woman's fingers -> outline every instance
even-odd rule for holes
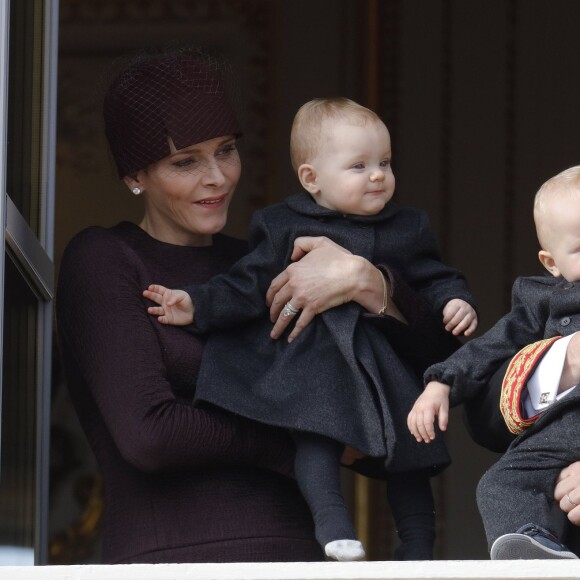
[[[557,478],[554,493],[554,497],[559,503],[560,509],[566,513],[569,521],[575,525],[580,525],[580,462],[575,462],[562,470]]]
[[[285,270],[272,280],[266,294],[266,304],[270,309],[271,319],[273,323],[278,317],[285,303],[291,297],[286,295],[284,289],[288,282],[289,278],[287,271]]]
[[[310,309],[304,309],[300,315],[297,319],[295,324],[288,338],[288,342],[292,342],[303,330],[313,319],[316,314],[316,312]]]
[[[292,257],[293,262],[282,272],[273,279],[266,294],[266,303],[270,309],[270,319],[274,324],[271,334],[272,338],[279,338],[292,322],[294,326],[288,338],[292,341],[311,322],[315,315],[348,301],[354,285],[353,276],[348,275],[352,268],[353,257],[351,253],[345,250],[327,238],[321,237],[300,237],[295,240]],[[284,317],[284,308],[288,303],[301,312]]]
[[[312,320],[317,313],[307,307],[303,310],[296,304],[289,299],[280,310],[278,317],[275,322],[271,332],[271,338],[278,339],[292,322],[294,325],[291,332],[288,337],[288,342],[292,342]]]

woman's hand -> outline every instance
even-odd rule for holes
[[[554,495],[555,499],[559,502],[560,509],[566,513],[570,522],[575,525],[580,526],[580,462],[575,462],[561,471],[556,481],[556,485]]]
[[[325,237],[300,237],[295,240],[291,258],[293,262],[273,280],[266,295],[266,299],[274,326],[271,333],[272,338],[279,338],[290,322],[296,317],[295,325],[287,340],[292,341],[312,320],[314,316],[329,309],[353,300],[370,311],[377,312],[382,308],[384,289],[381,272],[365,259],[355,255]],[[294,313],[284,307],[289,303],[299,313]]]

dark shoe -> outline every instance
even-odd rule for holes
[[[577,559],[578,557],[573,553],[553,535],[545,529],[539,526],[532,524],[526,524],[515,533],[507,534],[501,536],[495,540],[491,548],[490,555],[492,560],[533,559]]]

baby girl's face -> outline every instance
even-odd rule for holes
[[[347,120],[327,121],[323,126],[325,137],[317,154],[311,165],[315,168],[317,191],[314,196],[319,205],[345,214],[358,215],[373,215],[381,211],[392,197],[395,189],[395,180],[391,166],[391,147],[389,131],[382,122],[367,121],[364,125],[352,124]]]

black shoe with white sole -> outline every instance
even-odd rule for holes
[[[563,544],[552,534],[544,528],[533,524],[527,524],[514,533],[506,534],[501,536],[495,540],[491,548],[490,556],[492,560],[535,559],[575,559],[579,558]]]

